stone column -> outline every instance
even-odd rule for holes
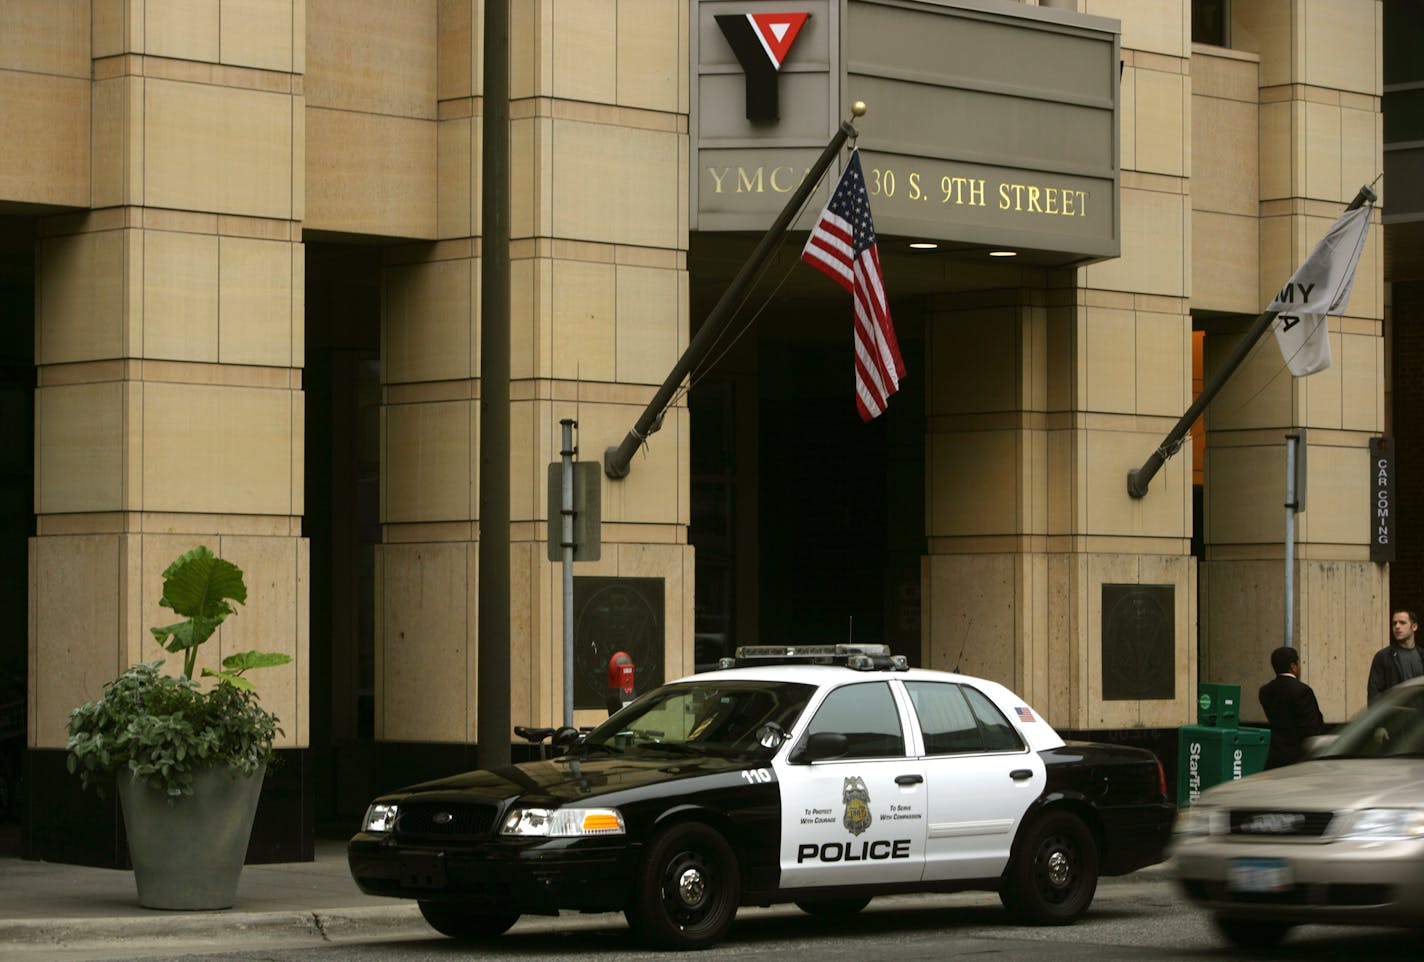
[[[1309,439],[1306,510],[1296,519],[1294,641],[1328,722],[1339,722],[1363,706],[1370,657],[1388,638],[1388,576],[1386,567],[1369,562],[1370,438],[1384,432],[1382,233],[1376,213],[1345,317],[1329,318],[1333,367],[1306,378],[1293,379],[1269,333],[1209,410],[1206,485],[1206,559],[1203,569],[1203,673],[1222,680],[1267,678],[1269,651],[1284,642],[1284,493],[1286,432],[1304,428]],[[1362,185],[1372,182],[1382,167],[1381,87],[1382,11],[1372,0],[1324,4],[1282,0],[1276,3],[1233,5],[1232,43],[1260,57],[1259,305],[1268,304]],[[1207,338],[1207,372],[1232,348],[1234,336]],[[1243,690],[1242,719],[1260,720],[1260,708]]]
[[[225,654],[253,648],[289,652],[295,661],[254,678],[265,705],[281,716],[283,749],[307,745],[307,550],[300,523],[303,506],[303,192],[303,2],[217,4],[177,7],[132,0],[92,5],[92,209],[41,220],[36,259],[36,536],[30,545],[31,748],[63,749],[67,714],[130,663],[164,656],[147,630],[172,618],[159,604],[162,570],[180,553],[201,543],[244,569],[250,600],[205,649],[200,661],[214,667]],[[67,785],[36,760],[30,853],[56,857],[94,832],[47,822],[65,818]],[[302,834],[295,809],[286,819]]]
[[[1195,696],[1196,579],[1191,550],[1191,453],[1185,449],[1159,472],[1146,498],[1134,501],[1126,491],[1126,472],[1144,460],[1191,402],[1188,182],[1190,110],[1188,18],[1170,21],[1123,3],[1099,12],[1123,18],[1121,117],[1121,256],[1062,276],[991,268],[976,272],[992,289],[943,297],[926,318],[928,401],[927,556],[924,568],[926,651],[933,667],[986,675],[1012,686],[1062,729],[1164,728],[1182,723]],[[1104,647],[1104,625],[1121,625],[1122,648]],[[1153,597],[1120,597],[1118,586],[1153,590]]]
[[[605,448],[620,443],[688,343],[688,209],[689,13],[687,5],[656,0],[565,2],[514,6],[512,27],[511,130],[512,469],[514,716],[546,723],[561,721],[563,701],[561,567],[547,561],[546,469],[559,458],[562,418],[577,419],[578,459],[601,464]],[[662,579],[663,611],[614,613],[614,617],[660,620],[664,678],[693,671],[693,551],[689,544],[689,432],[685,397],[669,408],[662,427],[634,457],[627,478],[602,480],[602,559],[576,565],[575,576]],[[576,723],[587,724],[607,716],[604,710],[576,711]],[[639,675],[639,692],[653,684],[647,669]],[[591,667],[576,658],[575,671]]]
[[[687,343],[687,249],[688,14],[684,5],[653,0],[580,0],[511,6],[511,528],[511,717],[515,724],[558,724],[563,704],[561,568],[547,559],[546,470],[561,457],[561,418],[577,419],[578,458],[601,463],[604,448],[619,442]],[[482,3],[456,0],[439,5],[436,242],[387,250],[383,312],[384,448],[377,657],[377,738],[470,744],[476,736],[480,345]],[[578,564],[576,575],[663,578],[664,669],[669,676],[692,671],[692,552],[688,542],[688,448],[686,403],[678,403],[624,481],[602,481],[602,560]],[[605,717],[595,709],[578,715],[580,725]]]

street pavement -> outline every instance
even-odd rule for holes
[[[186,952],[214,952],[232,948],[295,947],[398,940],[441,938],[422,920],[414,901],[371,897],[360,892],[349,875],[343,840],[318,839],[314,861],[244,866],[234,907],[219,912],[191,912],[144,909],[138,905],[133,872],[26,860],[0,853],[0,958],[10,962],[73,962]],[[1101,889],[1133,881],[1162,881],[1165,877],[1159,865],[1120,879],[1103,879]],[[539,923],[566,926],[572,919],[539,919]],[[985,899],[998,904],[993,894],[981,893]]]

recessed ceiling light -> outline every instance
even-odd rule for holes
[[[1005,250],[988,251],[989,256],[994,257],[1010,257],[1017,256],[1017,252]]]
[[[939,245],[934,242],[913,242],[908,245],[911,249],[928,250],[937,249]]]

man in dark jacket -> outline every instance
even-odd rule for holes
[[[1265,768],[1269,769],[1291,764],[1301,760],[1303,739],[1324,732],[1324,721],[1313,690],[1299,679],[1300,669],[1299,653],[1292,646],[1275,648],[1271,655],[1271,663],[1278,676],[1259,689],[1259,700],[1270,724],[1271,734]]]
[[[1411,610],[1400,610],[1392,613],[1391,620],[1392,643],[1376,653],[1371,664],[1367,686],[1367,699],[1370,704],[1384,691],[1410,678],[1424,674],[1424,665],[1415,637],[1418,627],[1417,615]]]

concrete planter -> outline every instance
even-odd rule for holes
[[[194,773],[194,795],[182,797],[170,806],[166,796],[124,772],[117,780],[140,905],[148,908],[178,910],[214,910],[232,907],[246,854],[265,769],[248,776],[233,777],[226,768],[209,768]]]

